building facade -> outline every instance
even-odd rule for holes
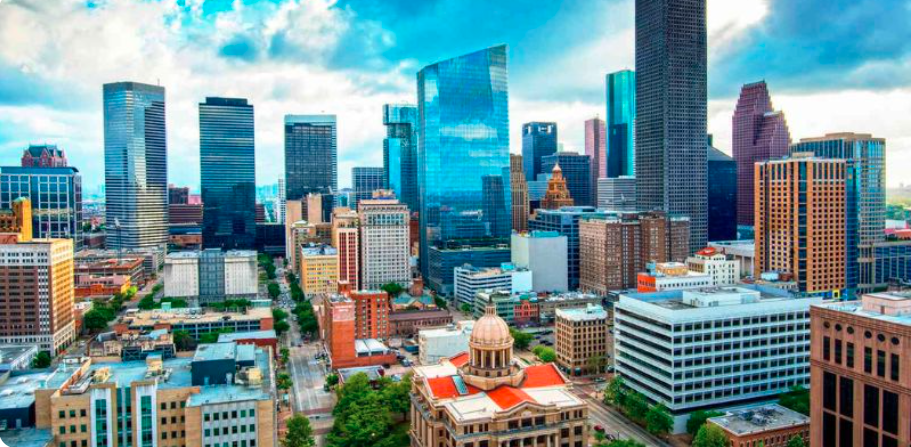
[[[360,233],[357,213],[347,208],[337,208],[333,210],[332,229],[332,246],[338,250],[339,260],[339,282],[345,282],[350,285],[353,290],[360,290]]]
[[[417,338],[420,365],[433,365],[464,352],[468,352],[468,343],[474,324],[474,320],[465,320],[444,327],[423,329],[418,332]]]
[[[523,124],[522,129],[522,155],[523,169],[526,181],[536,181],[538,174],[550,171],[544,171],[541,165],[541,159],[545,156],[554,154],[557,150],[557,139],[558,135],[557,124],[553,122],[532,122]]]
[[[555,340],[554,347],[557,359],[556,363],[565,373],[571,376],[597,375],[604,373],[609,362],[609,353],[608,339],[609,321],[608,314],[603,307],[596,305],[590,305],[583,308],[573,309],[558,309],[555,313],[556,317],[554,328]]]
[[[407,206],[394,199],[372,199],[360,201],[358,210],[360,233],[361,264],[360,269],[362,289],[378,289],[387,283],[395,283],[407,287],[411,281],[409,228],[410,214]]]
[[[597,208],[610,211],[636,211],[636,181],[635,177],[629,176],[620,176],[611,178],[600,178],[597,182]]]
[[[325,194],[338,190],[337,179],[337,131],[335,115],[286,115],[284,121],[285,165],[286,200],[302,200],[312,193]]]
[[[714,286],[713,276],[705,273],[690,271],[685,264],[678,262],[669,262],[665,263],[649,263],[645,272],[640,272],[637,276],[637,292],[656,292],[670,290],[682,290],[704,288]]]
[[[170,297],[197,300],[200,305],[221,302],[227,300],[252,299],[257,296],[259,283],[256,251],[231,250],[223,253],[220,249],[207,249],[202,251],[168,253],[165,260],[164,269],[164,297]]]
[[[493,268],[509,262],[511,254],[509,244],[480,245],[461,245],[450,247],[432,247],[428,250],[429,254],[429,273],[424,278],[429,288],[445,296],[453,296],[454,288],[454,271],[457,266],[470,265],[477,268]]]
[[[164,246],[168,243],[167,174],[167,155],[165,109],[165,91],[163,87],[131,82],[119,82],[103,85],[105,160],[105,222],[107,230],[106,247],[111,248],[155,248]]]
[[[524,233],[513,233],[511,239],[511,261],[515,267],[530,270],[532,278],[532,291],[539,293],[548,292],[565,292],[569,290],[568,273],[568,238],[555,231],[532,231]]]
[[[384,140],[384,173],[385,189],[392,190],[397,198],[411,210],[418,210],[417,157],[417,106],[412,104],[384,104],[383,109],[383,123],[386,128],[386,136]]]
[[[372,198],[374,191],[385,189],[385,172],[383,167],[352,167],[352,180],[354,187],[354,196],[355,202],[352,206],[356,207],[361,200],[366,200]]]
[[[390,315],[390,300],[387,292],[376,290],[364,290],[360,291],[351,291],[348,296],[354,303],[356,316],[355,337],[359,339],[385,339],[389,337],[391,333],[391,328],[389,319]]]
[[[67,158],[64,151],[56,145],[42,144],[44,145],[30,145],[23,153],[21,160],[21,167],[32,168],[67,167]]]
[[[718,286],[733,285],[740,281],[741,275],[741,262],[736,259],[730,259],[720,250],[711,246],[703,249],[697,252],[692,256],[686,259],[686,264],[689,271],[705,274],[711,276],[712,280],[712,285]]]
[[[579,222],[582,217],[601,214],[593,207],[582,207],[577,206],[558,210],[537,210],[535,218],[529,221],[529,231],[554,231],[567,238],[567,274],[569,289],[573,290],[579,287],[579,267],[580,263],[579,236]]]
[[[523,160],[522,155],[510,154],[510,184],[512,211],[512,230],[520,232],[526,231],[528,226],[529,206],[529,196],[528,187],[523,169]]]
[[[635,176],[635,136],[636,102],[636,81],[635,72],[631,70],[623,70],[606,75],[606,96],[607,164],[606,175],[597,177],[615,178],[622,176]]]
[[[300,247],[300,262],[299,279],[302,290],[307,296],[326,293],[334,293],[338,288],[338,250],[328,245],[316,245],[312,244]]]
[[[82,179],[78,169],[69,167],[0,167],[0,209],[10,209],[14,200],[21,198],[28,198],[31,204],[32,226],[32,238],[62,238],[73,239],[77,252],[83,245]]]
[[[737,224],[738,174],[735,160],[709,144],[707,147],[708,191],[708,241],[721,241],[737,239]]]
[[[570,207],[574,205],[574,201],[567,187],[567,182],[563,175],[559,164],[555,164],[552,169],[550,178],[547,182],[547,190],[541,203],[541,208],[549,210],[559,209],[563,207]]]
[[[565,178],[567,187],[575,205],[580,206],[594,206],[594,202],[595,194],[591,176],[591,165],[592,161],[589,156],[570,152],[559,152],[549,156],[542,157],[541,168],[545,172],[552,173],[557,166],[561,169],[561,174]]]
[[[466,304],[473,307],[475,301],[475,297],[478,292],[491,291],[505,291],[512,293],[529,292],[532,288],[532,273],[525,269],[518,269],[508,263],[501,267],[487,268],[479,268],[468,265],[456,267],[454,271],[454,296],[456,301],[460,306]]]
[[[691,221],[690,242],[690,254],[702,248],[707,244],[707,182],[705,145],[707,134],[707,53],[706,0],[635,0],[636,80],[635,154],[637,205],[643,211],[660,210],[673,215],[687,216]]]
[[[246,99],[234,98],[207,97],[205,102],[199,104],[201,193],[203,204],[203,246],[207,248],[236,249],[254,249],[256,240],[255,199],[255,155],[254,132],[254,108]]]
[[[598,179],[608,177],[608,162],[607,143],[606,126],[605,121],[596,117],[585,121],[585,153],[590,159],[590,167],[589,184],[593,192],[591,197],[597,197],[597,185]],[[593,203],[583,205],[594,205]]]
[[[740,446],[787,447],[793,438],[800,438],[806,446],[810,441],[809,436],[810,420],[807,416],[777,404],[770,404],[759,407],[755,407],[727,412],[723,415],[707,419],[706,423],[720,428],[725,434],[730,446]]]

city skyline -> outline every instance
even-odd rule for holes
[[[208,5],[180,8],[171,3],[149,4],[66,3],[36,6],[24,0],[0,3],[0,28],[10,31],[0,38],[0,71],[8,81],[0,91],[0,127],[11,129],[0,138],[1,162],[10,166],[29,142],[59,144],[87,179],[86,191],[96,191],[103,168],[99,155],[103,143],[102,108],[96,91],[102,83],[123,80],[159,84],[168,90],[169,182],[199,188],[199,171],[177,168],[198,165],[196,104],[208,96],[242,96],[257,104],[257,177],[265,184],[282,177],[282,115],[292,113],[335,114],[339,116],[339,186],[348,186],[351,166],[379,166],[382,161],[382,103],[414,102],[414,77],[420,66],[500,43],[511,46],[510,152],[519,153],[522,122],[557,121],[565,149],[580,152],[584,145],[584,120],[604,113],[604,74],[633,66],[632,1],[596,2],[581,6],[548,4],[535,11],[523,11],[509,28],[484,27],[469,34],[466,30],[478,20],[475,12],[444,28],[440,42],[427,43],[418,38],[423,27],[441,27],[446,9],[427,7],[414,11],[426,24],[406,26],[394,23],[400,8],[393,4],[382,10],[343,2],[262,2],[222,12]],[[898,2],[857,3],[837,8],[857,11],[852,19],[817,36],[802,30],[796,17],[817,6],[813,1],[794,5],[751,0],[736,8],[717,1],[709,5],[709,128],[719,148],[730,155],[730,119],[740,85],[765,79],[776,94],[776,107],[787,112],[795,139],[838,131],[870,133],[890,140],[889,157],[891,166],[911,166],[907,106],[911,88],[904,86],[907,30],[896,26]],[[87,27],[106,51],[87,59],[68,46],[81,44],[76,32]],[[857,39],[852,29],[877,16],[877,27],[896,38],[876,41],[871,38]],[[269,35],[244,31],[238,24],[271,21],[278,23]],[[580,33],[569,28],[578,21],[599,21],[604,33]],[[131,38],[115,39],[126,21],[140,21],[144,24]],[[44,34],[32,24],[49,19],[58,20],[57,34]],[[515,15],[516,4],[489,5],[490,13]],[[889,169],[888,186],[902,182],[901,169]],[[807,41],[802,49],[787,49],[784,45],[795,38]],[[291,35],[295,23],[305,20],[314,24]],[[362,46],[360,58],[344,54],[353,46]],[[15,44],[25,37],[36,44],[31,47]],[[805,62],[798,68],[787,62],[796,57]],[[295,80],[303,76],[311,80],[298,88]],[[445,6],[457,12],[472,4]],[[193,42],[202,30],[213,34]],[[839,60],[828,56],[839,45]],[[749,60],[768,60],[756,66]],[[359,45],[365,37],[373,44]]]

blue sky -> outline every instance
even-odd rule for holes
[[[57,143],[67,151],[72,164],[81,169],[90,192],[103,182],[102,83],[123,80],[158,83],[166,87],[170,182],[198,188],[198,104],[207,96],[247,97],[256,108],[257,183],[273,183],[283,172],[281,121],[284,114],[335,113],[339,118],[339,185],[349,185],[351,167],[382,165],[382,103],[415,101],[415,73],[426,64],[500,43],[509,45],[511,151],[520,152],[520,123],[535,120],[557,121],[566,150],[582,149],[584,119],[604,113],[604,74],[633,66],[633,0],[568,1],[564,2],[501,0],[218,0],[0,0],[0,164],[15,164],[27,143]],[[911,94],[911,1],[902,0],[709,0],[709,129],[721,149],[730,153],[731,115],[740,84],[761,79],[768,81],[776,107],[785,111],[794,140],[837,131],[868,132],[887,139],[888,183],[911,182]]]

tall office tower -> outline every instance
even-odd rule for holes
[[[424,67],[418,74],[418,150],[420,203],[421,271],[426,278],[429,265],[428,253],[431,246],[457,244],[460,239],[506,240],[510,235],[511,217],[511,194],[508,188],[509,162],[507,46],[501,45],[443,61]],[[492,177],[502,177],[498,183]]]
[[[529,231],[553,231],[567,238],[567,274],[569,289],[573,290],[579,287],[579,267],[580,263],[579,246],[579,222],[583,217],[602,214],[593,207],[585,207],[576,206],[557,210],[537,210],[534,219],[529,220]]]
[[[908,436],[907,404],[911,394],[911,382],[907,373],[908,345],[911,341],[911,324],[907,317],[907,309],[911,308],[911,296],[906,292],[883,292],[863,295],[860,300],[851,302],[824,302],[810,307],[810,388],[812,405],[810,409],[810,447],[843,446],[895,446],[904,445]]]
[[[510,183],[512,210],[512,229],[519,232],[527,231],[529,209],[529,203],[528,188],[523,169],[523,160],[522,155],[510,154]]]
[[[383,108],[383,123],[386,128],[386,137],[384,141],[384,164],[385,188],[394,191],[397,198],[411,210],[418,210],[417,159],[417,106],[410,104],[385,104]]]
[[[103,88],[105,153],[106,225],[107,230],[106,243],[109,248],[151,248],[165,246],[168,240],[167,175],[167,157],[165,111],[165,91],[163,87],[131,82],[106,83]]]
[[[326,194],[337,190],[337,128],[335,115],[286,115],[284,119],[286,196],[287,200],[298,200],[304,198],[310,193]]]
[[[183,205],[189,203],[189,187],[177,187],[169,184],[168,189],[168,203],[171,205]]]
[[[597,207],[601,209],[612,211],[636,211],[635,195],[636,181],[635,177],[629,176],[621,176],[613,178],[602,178],[598,179],[598,184]]]
[[[848,292],[852,294],[855,288],[862,293],[873,291],[875,271],[875,258],[873,254],[873,244],[884,241],[885,212],[885,139],[875,138],[868,134],[844,133],[835,133],[816,138],[806,138],[791,146],[791,154],[810,152],[819,157],[844,160],[846,168],[845,196],[846,216],[846,271]]]
[[[32,213],[31,236],[44,239],[51,238],[60,238],[73,239],[75,250],[80,250],[83,245],[82,218],[82,191],[81,176],[76,168],[70,167],[0,167],[0,209],[10,209],[15,200],[21,198],[30,198]]]
[[[577,206],[594,206],[597,195],[593,190],[591,184],[592,180],[591,173],[591,168],[592,160],[590,156],[571,152],[559,152],[552,155],[543,157],[541,164],[541,168],[547,173],[553,173],[554,168],[559,165],[572,199]]]
[[[30,145],[23,153],[21,160],[21,167],[67,167],[67,158],[64,151],[55,145],[43,144],[45,145]]]
[[[352,290],[360,290],[360,271],[359,266],[360,250],[358,220],[358,213],[348,208],[341,207],[333,209],[331,245],[337,249],[339,262],[338,271],[338,281],[348,283]]]
[[[557,152],[557,124],[552,122],[532,122],[523,124],[522,129],[522,152],[523,168],[525,175],[527,181],[535,181],[538,174],[544,173],[541,166],[541,158],[545,156],[551,155]]]
[[[608,177],[606,143],[606,127],[604,121],[597,117],[585,121],[585,153],[590,159],[590,165],[589,184],[591,191],[590,196],[594,201],[597,196],[597,182],[599,178],[604,178]],[[594,203],[588,203],[587,205],[594,205]]]
[[[737,165],[734,159],[712,146],[710,142],[707,146],[707,159],[708,211],[708,241],[720,241],[733,240],[737,238],[737,206],[738,186]]]
[[[409,234],[410,214],[407,206],[394,199],[372,199],[361,201],[358,210],[360,229],[361,269],[362,289],[378,289],[385,284],[394,282],[405,287],[411,283],[410,264],[410,243]]]
[[[203,220],[203,247],[208,248],[235,249],[251,249],[255,247],[256,231],[254,117],[254,108],[246,99],[207,97],[205,102],[199,104],[201,194],[204,207]]]
[[[706,0],[636,0],[636,96],[635,153],[637,206],[642,210],[661,210],[673,215],[688,216],[691,222],[690,252],[694,252],[705,247],[707,240],[707,175],[706,171],[707,67]]]
[[[606,177],[613,178],[621,176],[635,176],[635,145],[636,89],[635,72],[630,70],[623,70],[618,72],[611,73],[606,76],[606,100],[607,108],[606,112],[607,150]]]
[[[551,177],[548,181],[547,186],[547,190],[541,204],[542,209],[552,210],[559,209],[565,206],[569,207],[574,205],[574,201],[567,187],[567,183],[558,164],[553,167]]]
[[[287,208],[285,180],[284,178],[279,178],[277,184],[278,185],[277,206],[276,222],[283,223],[285,222],[286,210]]]
[[[831,298],[840,296],[841,291],[846,285],[845,270],[846,258],[846,164],[844,160],[817,158],[801,152],[791,158],[758,162],[755,167],[755,254],[754,277],[758,279],[763,272],[776,272],[788,274],[795,279],[800,292]]]
[[[76,333],[73,313],[74,301],[74,253],[73,242],[68,239],[34,239],[30,241],[23,241],[14,236],[3,240],[0,244],[0,324],[0,343],[11,344],[38,344],[40,349],[56,356],[74,341]]]
[[[356,208],[358,203],[362,200],[369,199],[372,197],[374,191],[385,188],[384,171],[384,167],[352,167],[352,179],[355,192],[355,202],[352,207]]]
[[[745,232],[749,233],[749,227],[754,226],[754,163],[788,156],[788,147],[791,141],[784,114],[774,110],[769,92],[765,81],[743,85],[734,113],[732,135],[733,156],[737,165],[737,225],[743,227]]]

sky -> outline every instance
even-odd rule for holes
[[[338,115],[339,186],[349,186],[352,166],[382,166],[382,104],[416,101],[416,72],[427,64],[498,44],[509,45],[510,152],[521,153],[520,124],[531,121],[556,121],[565,150],[583,151],[585,119],[605,114],[604,76],[610,72],[634,67],[634,0],[545,1],[485,0],[0,0],[0,165],[16,165],[27,144],[54,143],[65,149],[71,164],[81,170],[88,193],[104,183],[102,83],[133,80],[166,87],[169,182],[199,190],[198,104],[207,96],[247,97],[255,108],[257,184],[273,184],[283,175],[283,115],[329,113]],[[764,79],[769,85],[775,107],[784,111],[794,140],[842,131],[869,133],[887,139],[887,184],[911,183],[911,0],[708,0],[709,56],[709,130],[721,150],[731,153],[731,118],[741,84]]]

